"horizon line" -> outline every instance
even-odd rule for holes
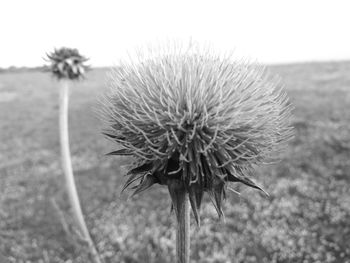
[[[350,62],[350,58],[345,58],[347,59],[331,59],[309,60],[291,61],[271,62],[257,62],[260,64],[268,66],[277,66],[282,65],[280,66],[288,65],[309,64],[314,64],[331,63],[335,63]],[[21,69],[38,69],[47,67],[49,65],[41,64],[43,65],[30,66],[20,65],[22,66],[15,65],[11,65],[6,67],[0,66],[1,71],[2,70]],[[115,67],[117,66],[115,63],[111,65],[103,65],[91,66],[92,69],[107,68]]]

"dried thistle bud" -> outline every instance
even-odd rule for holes
[[[54,52],[47,54],[47,60],[51,62],[50,69],[54,76],[60,79],[78,80],[84,76],[85,72],[89,67],[84,64],[88,59],[81,55],[77,49],[74,49],[62,47],[62,48],[53,50]]]
[[[277,78],[270,75],[264,67],[255,64],[235,62],[229,57],[221,57],[192,48],[185,51],[176,48],[149,58],[141,58],[136,62],[131,61],[113,69],[110,76],[110,93],[104,101],[102,115],[108,126],[105,134],[120,145],[121,149],[111,152],[110,155],[133,155],[136,159],[135,164],[128,173],[128,178],[123,189],[133,186],[135,195],[155,184],[167,185],[172,197],[175,190],[182,188],[188,193],[192,209],[196,220],[199,225],[199,211],[204,192],[208,193],[220,217],[222,214],[222,201],[225,197],[227,186],[230,182],[239,182],[257,189],[263,190],[248,177],[254,166],[273,160],[292,136],[292,129],[290,125],[291,106]]]

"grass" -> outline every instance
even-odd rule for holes
[[[274,66],[270,69],[282,77],[295,108],[293,121],[296,131],[296,136],[280,163],[263,167],[256,173],[256,179],[270,194],[270,198],[266,198],[255,191],[242,186],[235,187],[242,193],[240,197],[230,194],[224,206],[226,223],[218,221],[215,210],[209,203],[202,206],[202,228],[192,228],[192,261],[197,262],[234,262],[350,262],[350,249],[347,244],[350,239],[350,132],[350,62],[330,62]],[[48,74],[39,72],[0,73],[0,170],[0,262],[89,262],[84,246],[80,246],[72,227],[66,196],[62,189],[63,179],[60,162],[58,127],[58,85]],[[106,262],[174,262],[174,217],[168,209],[170,201],[165,188],[154,186],[156,191],[148,192],[127,201],[127,195],[120,195],[124,169],[122,165],[129,161],[125,158],[105,157],[104,154],[115,148],[100,135],[101,127],[93,112],[97,96],[104,92],[105,69],[97,69],[88,73],[86,80],[73,86],[70,104],[70,135],[73,166],[82,203],[88,226],[102,256]],[[72,235],[66,235],[57,211],[50,201],[54,198],[64,214]]]

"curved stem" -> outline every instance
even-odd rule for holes
[[[85,239],[89,246],[90,251],[94,262],[99,263],[101,262],[98,254],[90,235],[85,222],[80,203],[74,179],[71,160],[69,146],[68,125],[68,90],[69,86],[68,81],[62,81],[60,89],[60,109],[59,116],[60,136],[61,152],[62,158],[62,162],[66,183],[67,191],[70,203],[74,217]]]

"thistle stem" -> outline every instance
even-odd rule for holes
[[[190,218],[189,199],[188,195],[184,190],[180,190],[176,197],[178,197],[177,204],[177,212],[178,210],[177,218],[177,222],[176,245],[176,258],[177,256],[176,263],[190,263]]]
[[[64,172],[66,182],[67,192],[74,217],[85,239],[88,244],[89,248],[94,263],[101,263],[99,256],[92,240],[85,222],[80,203],[74,179],[71,160],[70,153],[69,145],[68,126],[68,103],[69,97],[68,95],[69,85],[68,81],[62,81],[60,89],[60,110],[59,115],[60,137],[61,150],[62,160],[62,164]]]

